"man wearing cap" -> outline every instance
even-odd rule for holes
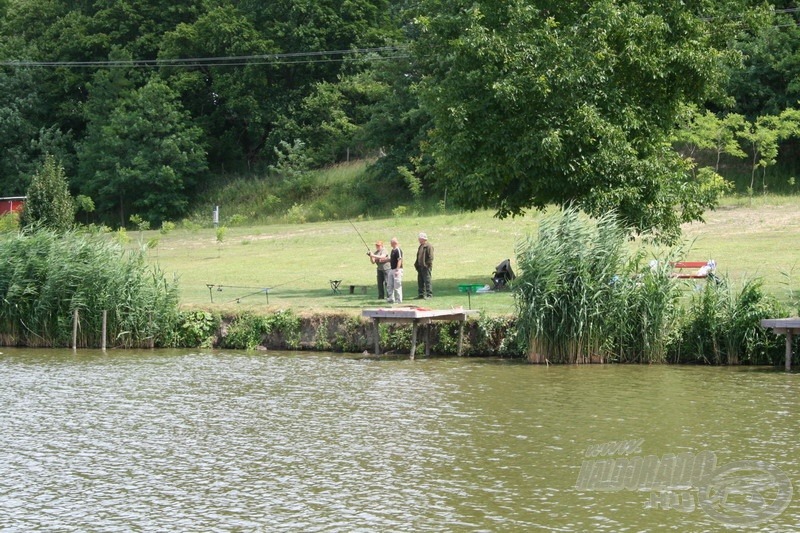
[[[431,276],[434,254],[433,246],[428,241],[426,233],[423,232],[418,234],[419,246],[416,258],[414,265],[417,271],[418,285],[418,299],[427,299],[432,297]]]
[[[389,255],[385,249],[382,241],[378,240],[375,244],[376,248],[375,252],[369,253],[370,261],[377,266],[378,299],[384,300],[385,295],[385,291],[387,280],[387,276],[390,270]]]

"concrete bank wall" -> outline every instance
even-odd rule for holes
[[[288,315],[279,320],[267,318],[268,330],[260,334],[259,349],[272,350],[296,350],[327,351],[353,353],[374,352],[375,340],[375,328],[370,320],[346,314],[313,314],[298,316]],[[463,356],[488,356],[521,357],[522,353],[516,353],[508,346],[510,339],[508,333],[514,329],[513,319],[509,317],[481,317],[469,319],[465,324],[463,342]],[[436,322],[428,325],[431,355],[457,355],[459,323]],[[381,352],[385,354],[410,353],[412,331],[412,325],[381,324],[379,328]],[[246,348],[232,342],[241,337],[241,328],[253,327],[241,321],[241,317],[228,316],[223,318],[220,331],[214,343],[217,347]],[[424,337],[421,330],[418,337],[418,353],[424,353],[422,343]]]

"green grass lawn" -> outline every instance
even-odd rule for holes
[[[291,307],[298,312],[328,310],[359,312],[362,308],[386,305],[378,300],[374,269],[366,255],[367,248],[349,221],[228,228],[220,245],[212,228],[193,231],[178,229],[164,236],[153,230],[142,234],[143,241],[159,236],[159,245],[148,252],[151,261],[167,273],[178,275],[183,306],[224,311],[239,310],[265,311]],[[539,213],[513,219],[497,220],[489,211],[482,212],[416,217],[356,220],[352,222],[370,246],[379,238],[387,243],[391,237],[397,237],[405,254],[404,305],[418,304],[439,309],[467,307],[493,314],[513,313],[513,298],[509,292],[468,295],[459,291],[458,284],[488,284],[496,264],[509,257],[515,267],[515,248],[526,235],[535,234]],[[766,197],[751,201],[729,200],[718,210],[707,214],[705,223],[688,225],[684,229],[687,241],[692,243],[686,260],[716,259],[719,273],[727,274],[733,281],[761,276],[769,292],[788,302],[791,290],[800,291],[800,284],[788,274],[796,270],[800,256],[800,198]],[[416,235],[424,230],[435,248],[432,301],[416,302],[416,275],[413,262],[418,244]],[[367,286],[367,294],[349,294],[348,285]],[[341,294],[332,294],[331,279],[341,279]],[[268,301],[262,289],[269,288]],[[135,241],[140,235],[130,232]]]

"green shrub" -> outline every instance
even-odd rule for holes
[[[186,218],[181,223],[183,228],[192,233],[194,233],[198,231],[202,228],[202,224],[201,224],[196,220]]]
[[[249,221],[245,215],[239,213],[231,215],[228,219],[228,224],[235,227],[238,226],[243,226]]]
[[[396,351],[406,352],[410,351],[412,335],[412,325],[379,324],[380,345],[382,346],[384,351],[398,350]]]
[[[300,347],[301,333],[301,322],[300,318],[290,310],[280,310],[266,317],[266,324],[269,331],[277,334],[281,334],[286,341],[288,347],[295,349]]]
[[[15,212],[8,212],[0,216],[0,233],[9,233],[18,231],[19,227],[19,215]]]
[[[481,313],[477,322],[477,341],[474,351],[482,355],[494,355],[502,357],[522,357],[526,352],[526,347],[521,342],[515,326],[515,318],[506,316],[490,316],[485,313]]]
[[[441,323],[435,324],[436,341],[432,348],[433,351],[440,354],[449,354],[453,355],[458,353],[458,345],[460,324],[457,322],[451,322],[449,323]],[[462,345],[462,349],[466,348]]]
[[[196,347],[209,348],[213,346],[215,335],[219,328],[220,322],[219,317],[215,317],[212,313],[205,311],[190,311],[180,313],[178,320],[178,325],[174,341],[174,345],[178,347]]]
[[[226,328],[226,332],[220,345],[224,348],[254,350],[261,344],[265,336],[269,334],[272,330],[269,317],[263,316],[259,316],[249,313],[245,313],[234,318]]]
[[[69,192],[68,181],[63,168],[52,155],[47,155],[41,167],[32,178],[31,183],[27,191],[27,198],[22,212],[21,223],[22,227],[42,227],[57,231],[66,231],[73,227],[76,209],[74,201]]]
[[[332,350],[332,345],[330,341],[328,329],[329,327],[328,321],[326,317],[322,317],[314,330],[314,348],[319,351]]]
[[[364,325],[359,317],[349,317],[341,322],[334,335],[334,342],[332,347],[338,351],[347,352],[357,352],[363,350],[362,338],[363,340],[363,331]]]
[[[286,212],[284,217],[287,223],[302,224],[308,222],[308,210],[303,204],[295,203]]]
[[[161,225],[160,232],[161,234],[166,235],[170,233],[174,230],[176,226],[174,222],[168,221],[163,221]]]

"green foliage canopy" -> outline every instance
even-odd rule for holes
[[[639,232],[651,231],[666,241],[677,238],[680,223],[699,219],[704,209],[714,206],[715,194],[696,194],[708,185],[697,181],[667,141],[683,103],[704,101],[714,95],[726,54],[713,46],[707,24],[690,7],[670,1],[640,2],[605,0],[578,3],[564,2],[426,0],[417,21],[421,31],[415,49],[426,75],[418,91],[424,106],[436,120],[430,143],[437,174],[451,197],[467,209],[492,208],[502,217],[553,204],[573,204],[594,215],[616,210],[624,224]]]

